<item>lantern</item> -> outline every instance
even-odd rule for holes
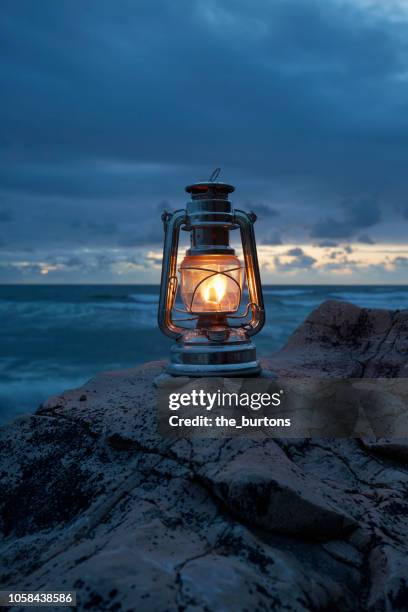
[[[171,375],[204,376],[247,376],[259,373],[260,367],[256,357],[256,349],[251,337],[260,331],[265,321],[264,307],[253,225],[256,219],[255,214],[234,209],[228,198],[234,187],[214,180],[216,172],[210,181],[197,183],[187,186],[186,191],[192,196],[185,210],[178,210],[172,214],[165,212],[162,216],[165,234],[158,320],[161,331],[176,341],[171,350],[171,360],[168,370]],[[191,245],[177,269],[178,249],[180,229],[189,232]],[[236,228],[240,230],[244,263],[239,260],[230,244],[229,233]],[[246,306],[242,306],[245,282],[248,289],[248,298]],[[179,293],[183,307],[175,305]]]

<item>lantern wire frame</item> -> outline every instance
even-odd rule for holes
[[[209,274],[207,275],[198,282],[194,289],[190,302],[189,310],[178,308],[174,306],[179,286],[179,282],[178,277],[174,275],[169,277],[169,283],[171,295],[171,308],[182,314],[192,314],[192,309],[196,293],[201,284],[214,276],[221,275],[225,276],[233,281],[238,286],[239,294],[239,304],[241,303],[242,295],[242,291],[240,283],[232,276],[229,273],[244,269],[242,265],[222,271],[217,271],[210,268],[206,268],[195,266],[184,267],[183,270],[194,270],[208,272]],[[226,315],[227,319],[245,319],[248,315],[251,307],[259,311],[260,309],[259,305],[254,302],[248,302],[245,307],[243,313]],[[191,321],[195,321],[199,318],[198,314],[190,317],[174,319],[174,323]],[[246,327],[245,323],[240,324],[242,325],[236,326],[232,325],[231,327]]]

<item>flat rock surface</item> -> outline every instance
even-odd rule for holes
[[[76,590],[80,610],[190,611],[317,610],[407,610],[408,598],[408,444],[404,440],[302,439],[243,438],[192,440],[165,440],[157,434],[155,378],[164,371],[165,362],[155,362],[124,371],[100,374],[79,389],[48,399],[34,415],[23,416],[0,431],[0,589]],[[365,310],[342,302],[326,302],[313,312],[290,339],[287,345],[263,364],[283,376],[404,377],[407,372],[408,342],[408,312]]]

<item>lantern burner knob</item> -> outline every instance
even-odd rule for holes
[[[222,342],[228,339],[229,335],[229,331],[228,327],[224,326],[211,326],[213,327],[207,329],[205,333],[210,341],[221,342]]]

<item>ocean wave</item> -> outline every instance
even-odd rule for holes
[[[326,297],[342,300],[353,303],[361,307],[372,307],[388,309],[404,309],[408,307],[408,291],[388,292],[381,292],[374,293],[364,292],[334,292]]]
[[[119,295],[107,294],[102,293],[100,294],[95,294],[91,295],[89,301],[95,300],[108,301],[119,301],[126,300],[130,299],[128,294]]]
[[[137,303],[150,304],[157,304],[159,301],[159,296],[156,294],[129,294],[128,298]]]
[[[121,328],[128,327],[134,329],[145,327],[152,328],[156,326],[157,310],[153,303],[143,303],[120,301],[95,301],[87,302],[12,302],[0,304],[0,316],[5,322],[4,328],[14,329],[42,330],[46,331],[70,327],[72,332],[82,329]]]
[[[147,303],[125,302],[117,302],[113,301],[108,303],[100,302],[102,303],[94,302],[87,302],[84,306],[87,308],[91,308],[104,311],[115,310],[134,312],[145,310],[147,310],[148,305]]]
[[[25,413],[31,413],[44,401],[49,397],[55,395],[62,393],[67,389],[77,388],[84,384],[89,377],[79,374],[71,376],[57,375],[48,378],[32,375],[23,377],[18,380],[10,380],[0,381],[0,424],[6,423],[12,418]]]
[[[309,288],[301,289],[275,289],[267,288],[263,290],[263,295],[278,296],[294,296],[299,295],[310,294],[314,290]]]
[[[279,299],[279,305],[292,307],[295,308],[314,308],[322,302],[321,298],[316,296],[315,298],[290,300],[290,299]]]

